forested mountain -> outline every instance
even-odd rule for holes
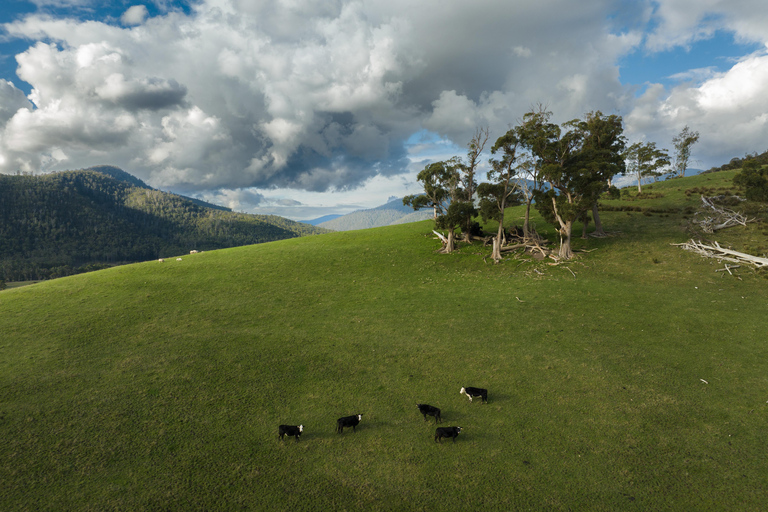
[[[325,230],[276,216],[252,215],[226,211],[203,202],[156,190],[118,168],[102,166],[95,168],[34,176],[22,175],[0,175],[0,279],[7,281],[34,280],[59,277],[122,263],[141,261],[182,254],[194,250],[210,250],[265,242],[324,232]]]

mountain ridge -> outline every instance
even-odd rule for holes
[[[40,175],[0,175],[0,279],[7,281],[38,280],[74,274],[120,264],[173,256],[195,250],[211,250],[272,241],[326,232],[326,230],[280,217],[239,213],[197,200],[154,189],[121,169],[110,166],[98,166],[93,168]]]
[[[358,210],[325,222],[318,223],[317,226],[335,231],[346,231],[371,228],[432,219],[434,214],[431,209],[416,211],[402,203],[402,198],[396,198],[374,208]]]

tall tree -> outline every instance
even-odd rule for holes
[[[516,161],[518,148],[520,143],[513,128],[497,140],[491,150],[492,155],[501,152],[500,159],[490,159],[491,169],[487,174],[488,182],[481,183],[478,187],[478,194],[481,198],[481,213],[484,220],[492,218],[498,221],[498,230],[493,242],[492,257],[496,263],[501,260],[501,247],[504,241],[504,215],[506,207],[510,206],[514,199],[519,199],[519,186],[515,179],[517,171]]]
[[[637,142],[628,147],[624,153],[624,157],[626,161],[627,171],[636,177],[638,192],[642,192],[641,184],[643,179],[647,177],[657,177],[665,173],[660,170],[670,164],[669,156],[665,150],[656,148],[655,142]]]
[[[531,149],[533,156],[542,162],[541,177],[552,187],[546,191],[539,191],[534,194],[537,208],[547,220],[557,226],[560,239],[558,256],[562,259],[569,259],[573,257],[571,241],[573,223],[589,210],[596,204],[598,195],[607,187],[607,181],[625,168],[620,154],[624,147],[621,116],[605,116],[598,111],[586,115],[583,120],[576,119],[563,124],[562,128],[548,121],[548,114],[534,129],[525,131],[524,144]]]
[[[463,212],[464,217],[461,223],[461,228],[466,242],[471,242],[472,230],[472,226],[477,215],[477,210],[474,205],[474,197],[477,187],[476,172],[480,162],[480,157],[489,137],[489,129],[486,127],[479,127],[476,131],[469,143],[466,162],[462,162],[459,166],[461,177],[462,192],[459,201],[467,203],[460,208]],[[457,205],[456,209],[460,209]]]
[[[434,208],[436,228],[448,230],[442,252],[449,253],[455,249],[454,231],[457,225],[460,225],[465,212],[465,203],[460,201],[462,192],[460,170],[461,160],[455,157],[446,161],[435,162],[428,165],[417,175],[417,179],[424,186],[424,193],[403,197],[403,204],[411,207],[415,210],[430,207]]]
[[[582,144],[576,159],[577,163],[585,167],[580,184],[585,195],[591,198],[592,217],[595,223],[595,231],[592,236],[605,236],[600,217],[598,200],[601,194],[609,188],[609,183],[613,177],[625,171],[625,161],[622,154],[626,144],[626,140],[623,135],[622,117],[614,115],[605,116],[599,111],[586,114],[585,119],[576,124],[577,129],[581,134]]]
[[[528,238],[530,234],[530,211],[534,198],[534,192],[542,189],[541,169],[544,161],[536,155],[541,153],[542,148],[553,136],[553,129],[557,127],[549,122],[551,114],[543,105],[539,105],[532,111],[524,115],[522,123],[514,129],[520,143],[520,148],[526,150],[525,155],[518,158],[518,172],[520,187],[526,206],[523,227],[524,237]]]
[[[693,131],[686,125],[677,136],[673,138],[673,144],[675,148],[675,154],[673,172],[676,177],[684,177],[691,155],[691,147],[699,140],[699,132]]]

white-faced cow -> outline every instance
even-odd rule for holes
[[[436,442],[441,442],[441,438],[452,438],[454,443],[457,436],[458,436],[462,429],[461,427],[438,427],[435,432],[434,438]]]
[[[487,403],[487,397],[488,393],[487,389],[472,387],[462,387],[459,394],[466,394],[470,401],[470,403],[473,399],[473,397],[480,397],[484,403]]]
[[[279,425],[279,438],[282,440],[285,435],[295,437],[295,441],[298,442],[301,435],[303,431],[303,425],[296,426],[288,425]]]
[[[426,404],[416,404],[419,410],[424,416],[424,420],[427,421],[427,415],[435,417],[435,424],[439,421],[442,422],[441,415],[441,411],[439,408]]]
[[[352,427],[354,432],[356,427],[360,422],[363,414],[357,414],[355,415],[339,418],[337,421],[337,432],[341,434],[344,428]]]

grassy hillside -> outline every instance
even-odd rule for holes
[[[765,510],[768,473],[764,431],[768,409],[768,281],[759,273],[741,268],[735,277],[714,272],[722,266],[669,244],[687,240],[685,209],[698,203],[692,187],[727,187],[731,172],[654,184],[654,199],[613,201],[602,219],[612,238],[575,240],[575,249],[587,249],[574,261],[557,267],[513,255],[498,266],[482,261],[491,249],[468,245],[453,255],[437,255],[430,222],[309,237],[183,256],[183,260],[134,264],[0,292],[0,479],[0,510],[20,510]],[[445,425],[464,427],[456,442],[433,442],[434,426],[417,412],[417,401],[441,407]],[[764,223],[715,237],[735,245],[766,244]],[[467,384],[489,388],[489,404],[470,403],[458,390]],[[358,432],[334,433],[336,418],[363,412]],[[302,441],[277,441],[278,424],[304,424]],[[619,211],[620,206],[639,206],[647,211]],[[520,209],[509,216],[510,224],[519,223]]]

